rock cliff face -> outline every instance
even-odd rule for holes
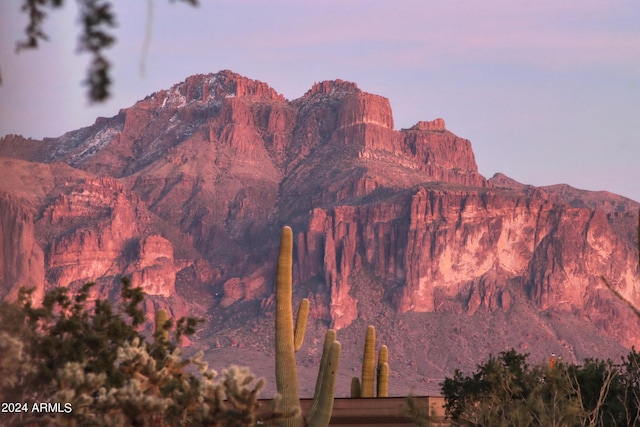
[[[47,256],[47,269],[55,279],[59,287],[75,281],[90,281],[102,276],[118,274],[122,266],[121,257],[129,241],[139,232],[138,224],[144,222],[145,218],[137,218],[134,210],[135,198],[132,194],[126,194],[124,188],[111,178],[104,178],[94,181],[89,181],[73,187],[68,194],[60,194],[56,199],[44,212],[44,217],[50,225],[65,228],[68,232],[52,240]]]
[[[317,326],[330,324],[349,336],[364,322],[373,322],[404,359],[427,358],[434,361],[421,376],[434,378],[466,363],[472,367],[486,354],[514,347],[541,355],[556,350],[570,358],[604,355],[639,342],[640,322],[601,282],[602,275],[632,304],[640,305],[637,238],[638,203],[611,194],[580,191],[564,185],[539,188],[525,185],[499,174],[488,180],[479,174],[470,142],[448,131],[443,119],[419,122],[409,129],[395,130],[389,100],[360,90],[356,84],[339,80],[317,83],[300,98],[290,102],[267,85],[224,70],[216,74],[193,76],[167,90],[158,91],[111,118],[98,118],[94,125],[40,142],[12,135],[0,139],[0,162],[7,178],[0,181],[0,296],[14,298],[20,285],[35,286],[39,298],[46,288],[99,281],[98,294],[112,297],[119,274],[126,274],[149,295],[148,314],[167,306],[173,315],[204,314],[208,320],[201,344],[221,349],[240,347],[244,336],[265,346],[271,335],[261,333],[263,320],[273,309],[273,277],[277,237],[282,224],[292,225],[295,233],[294,278],[297,298],[310,297]],[[488,339],[479,339],[491,325],[504,325]],[[455,354],[443,355],[452,344],[460,348]],[[433,336],[430,328],[441,331],[440,338]],[[316,354],[305,355],[311,364]]]
[[[33,213],[12,196],[2,195],[0,201],[0,281],[4,286],[0,289],[1,295],[9,300],[16,300],[20,287],[33,288],[34,291],[32,295],[35,301],[41,300],[44,294],[44,259],[42,250],[35,242],[33,219]]]
[[[147,295],[157,295],[165,297],[169,297],[175,294],[175,278],[177,269],[174,260],[173,248],[170,241],[158,235],[153,235],[144,238],[138,242],[137,259],[129,268],[132,272],[131,281],[143,289]]]

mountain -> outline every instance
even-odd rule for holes
[[[376,325],[379,341],[390,346],[391,393],[432,392],[455,368],[472,369],[490,354],[513,348],[530,353],[533,364],[547,359],[552,351],[573,362],[589,357],[617,357],[639,340],[640,320],[599,279],[603,275],[630,303],[640,306],[637,237],[639,203],[610,193],[581,191],[565,185],[538,187],[522,184],[499,173],[488,179],[479,174],[470,142],[448,130],[443,119],[423,121],[408,129],[396,130],[388,99],[362,91],[353,83],[339,80],[317,83],[300,98],[290,101],[265,84],[226,70],[215,74],[193,76],[167,90],[158,91],[110,118],[100,118],[91,126],[39,141],[9,134],[0,139],[0,260],[0,297],[14,299],[20,285],[35,287],[37,298],[47,289],[64,285],[73,290],[87,281],[95,281],[94,296],[117,297],[119,276],[127,275],[148,294],[145,310],[150,318],[158,308],[167,308],[173,316],[199,315],[207,319],[190,346],[204,349],[214,367],[243,362],[268,379],[273,378],[273,280],[280,227],[288,223],[294,230],[294,298],[310,297],[312,306],[308,338],[299,355],[304,393],[311,394],[324,328],[335,327],[344,347],[337,395],[348,395],[350,376],[358,374],[366,324]]]

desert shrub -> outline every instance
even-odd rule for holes
[[[505,425],[530,425],[533,421],[533,415],[528,407],[528,401],[537,384],[541,379],[526,365],[526,355],[521,355],[512,350],[507,352],[503,352],[497,357],[491,356],[487,362],[479,366],[477,372],[469,376],[464,376],[459,370],[455,371],[453,378],[446,378],[442,385],[442,389],[445,400],[445,409],[448,417],[457,425],[500,426]]]
[[[620,381],[619,392],[615,394],[615,401],[622,409],[623,423],[619,425],[640,426],[640,355],[633,347],[629,354],[622,359],[622,363],[620,367],[621,374],[619,379]]]
[[[640,356],[633,350],[618,366],[610,360],[587,359],[582,365],[570,365],[560,362],[550,365],[542,364],[531,367],[526,363],[527,356],[511,350],[496,357],[492,356],[471,375],[464,375],[458,370],[441,384],[447,417],[453,426],[640,426]]]
[[[86,285],[71,299],[66,289],[58,288],[47,293],[41,306],[33,306],[27,291],[22,291],[16,303],[0,303],[0,401],[19,403],[20,413],[13,405],[11,413],[0,413],[0,425],[89,426],[247,426],[277,418],[278,414],[269,409],[260,410],[257,396],[263,381],[257,381],[247,368],[232,367],[218,374],[201,361],[202,353],[186,358],[174,342],[183,334],[192,334],[199,320],[191,318],[181,319],[174,325],[170,320],[160,326],[153,337],[149,339],[139,332],[145,320],[140,305],[144,299],[142,291],[123,279],[120,303],[116,306],[105,300],[88,301],[91,284]],[[170,329],[174,332],[174,339],[164,339]],[[41,402],[48,405],[39,412]]]

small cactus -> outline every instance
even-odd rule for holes
[[[360,379],[357,377],[352,377],[351,386],[351,398],[360,398],[361,396],[361,392]]]
[[[375,328],[371,325],[369,325],[366,332],[362,369],[361,384],[361,397],[366,398],[374,397],[374,377],[375,355]]]
[[[388,397],[389,364],[388,363],[388,346],[382,345],[379,350],[377,366],[375,362],[375,328],[371,325],[369,325],[366,333],[362,369],[362,378],[361,380],[356,377],[352,378],[351,387],[351,398],[358,398]],[[376,387],[374,389],[374,376],[375,378]],[[376,367],[374,375],[374,366]]]
[[[382,345],[379,350],[378,354],[377,371],[377,379],[376,386],[377,390],[376,397],[388,397],[388,379],[389,375],[388,356],[388,348],[386,345]]]

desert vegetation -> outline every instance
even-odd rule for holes
[[[633,349],[619,364],[609,360],[586,360],[583,365],[566,364],[561,360],[530,366],[527,362],[527,355],[518,353],[514,350],[503,352],[478,366],[476,372],[466,376],[457,369],[452,378],[446,378],[442,385],[447,417],[451,426],[563,426],[567,427],[598,426],[640,426],[640,354]],[[410,401],[409,407],[411,415],[418,425],[425,426],[431,425],[429,417],[421,408],[417,408],[414,401]]]
[[[90,284],[84,286],[75,297],[70,298],[65,288],[57,288],[47,293],[41,306],[35,307],[24,290],[16,303],[3,302],[0,306],[0,401],[3,402],[1,424],[7,426],[246,426],[278,420],[281,414],[270,408],[261,408],[257,396],[263,384],[252,375],[249,369],[233,366],[219,374],[209,368],[201,361],[202,353],[187,358],[176,344],[184,334],[191,335],[198,322],[196,318],[183,318],[174,323],[163,310],[158,310],[154,337],[147,337],[140,332],[145,320],[141,307],[144,297],[140,288],[133,288],[126,278],[122,283],[120,303],[116,306],[107,300],[89,301]]]

